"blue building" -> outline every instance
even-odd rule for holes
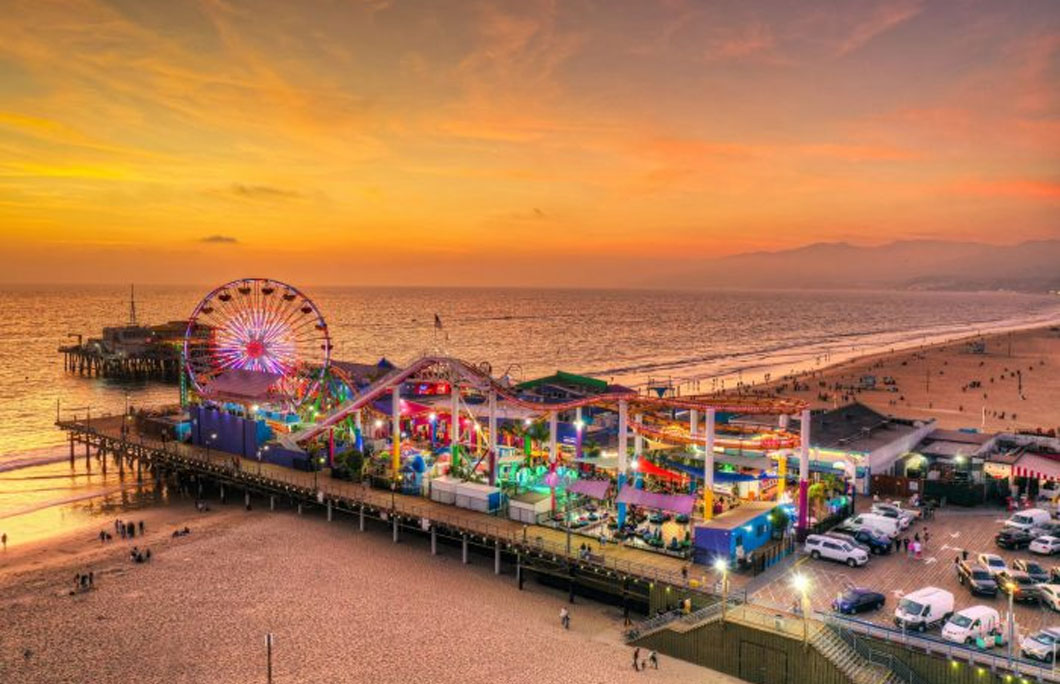
[[[746,502],[721,514],[709,521],[694,528],[694,556],[697,563],[707,564],[719,556],[733,562],[738,559],[740,546],[745,556],[768,543],[772,537],[773,524],[769,513],[778,505],[774,502]]]

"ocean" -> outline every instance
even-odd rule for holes
[[[709,390],[727,383],[833,363],[854,356],[965,335],[1060,321],[1060,298],[1012,293],[959,293],[832,291],[674,291],[370,288],[304,287],[328,321],[336,359],[374,363],[383,356],[400,365],[421,354],[438,350],[476,363],[487,362],[495,375],[509,374],[516,382],[563,369],[642,388],[651,380],[675,383],[685,392]],[[89,379],[66,373],[57,348],[74,340],[70,335],[99,336],[103,327],[128,322],[128,288],[113,286],[3,286],[0,293],[6,303],[0,331],[0,528],[21,527],[32,536],[139,500],[129,484],[99,475],[70,474],[62,435],[54,426],[56,415],[91,407],[92,413],[120,412],[127,401],[134,406],[177,401],[177,387],[158,383]],[[152,323],[186,319],[208,287],[138,287],[135,304],[139,322]],[[434,314],[442,320],[442,331],[435,330]]]

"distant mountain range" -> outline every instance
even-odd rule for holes
[[[668,278],[668,286],[680,284],[686,287],[715,287],[855,289],[956,290],[970,291],[1005,290],[1042,293],[1060,290],[1060,240],[1036,241],[1007,246],[962,242],[926,241],[900,241],[873,247],[852,245],[847,243],[818,243],[795,249],[775,252],[754,252],[709,260],[696,270],[678,275],[678,282]]]

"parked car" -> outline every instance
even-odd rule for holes
[[[1028,509],[1014,513],[1004,524],[1007,527],[1011,527],[1028,530],[1038,525],[1051,521],[1051,516],[1049,512],[1043,509],[1038,509]]]
[[[1014,601],[1032,603],[1037,603],[1042,593],[1037,589],[1037,585],[1026,572],[1008,569],[998,574],[997,583],[1000,591],[1007,595],[1011,594]]]
[[[845,591],[833,601],[832,608],[837,612],[845,614],[852,614],[880,609],[885,603],[885,596],[881,593],[862,588],[853,588]]]
[[[1031,634],[1024,638],[1020,643],[1021,654],[1025,657],[1045,662],[1053,662],[1060,640],[1060,627],[1051,627]]]
[[[855,525],[867,527],[884,532],[892,539],[899,534],[900,530],[899,520],[872,513],[862,513],[853,517],[853,522]]]
[[[1034,537],[1049,536],[1060,537],[1060,521],[1055,520],[1051,520],[1034,526],[1029,530]]]
[[[882,503],[874,503],[871,508],[871,513],[898,520],[900,529],[904,530],[908,528],[915,518],[911,513],[907,512],[892,504]]]
[[[930,628],[943,623],[953,614],[954,602],[953,594],[945,590],[935,587],[926,587],[906,595],[900,599],[896,608],[894,620],[895,624],[904,629],[913,629],[922,632]]]
[[[1038,499],[1041,500],[1051,501],[1060,496],[1060,481],[1049,481],[1039,487]]]
[[[970,592],[975,595],[997,596],[997,585],[993,574],[983,566],[962,560],[957,563],[957,573],[959,583],[969,587]]]
[[[1032,541],[1028,548],[1030,552],[1042,555],[1052,555],[1060,552],[1060,536],[1045,535],[1038,537]]]
[[[1050,573],[1034,560],[1016,559],[1012,565],[1013,569],[1024,572],[1036,583],[1048,583],[1051,578]]]
[[[995,635],[1000,631],[1001,621],[998,611],[991,607],[981,605],[963,609],[954,614],[943,627],[941,634],[944,640],[962,644],[975,643],[980,639],[993,645]]]
[[[1007,565],[1004,559],[995,554],[985,553],[981,553],[978,557],[978,562],[997,580],[998,574],[1007,570]]]
[[[1011,527],[1005,527],[995,535],[995,544],[1000,547],[1011,550],[1029,547],[1034,538],[1029,531],[1021,528]]]
[[[832,532],[851,535],[863,530],[867,531],[874,535],[884,539],[893,540],[893,536],[888,534],[884,531],[874,527],[866,523],[856,523],[853,516],[842,521],[831,530]]]
[[[835,538],[822,535],[808,535],[804,547],[806,552],[810,554],[812,558],[817,559],[824,558],[845,563],[851,567],[861,566],[868,562],[868,551],[855,547],[852,543]]]
[[[891,539],[881,534],[877,534],[866,528],[856,531],[834,528],[832,533],[843,537],[850,540],[874,554],[880,555],[889,553],[892,548],[892,543]]]
[[[1048,584],[1042,584],[1038,585],[1038,589],[1040,596],[1040,601],[1056,611],[1060,611],[1060,585],[1050,583]]]

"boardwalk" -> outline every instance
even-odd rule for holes
[[[566,553],[567,535],[565,531],[538,525],[529,525],[503,518],[439,503],[420,497],[370,488],[366,485],[332,479],[326,470],[318,473],[306,472],[238,457],[228,453],[172,442],[163,443],[149,436],[133,431],[123,438],[121,416],[93,418],[87,425],[84,421],[61,421],[59,426],[70,432],[72,440],[88,441],[91,447],[111,453],[125,453],[134,458],[138,456],[149,462],[196,467],[216,475],[218,479],[257,491],[291,495],[304,500],[315,500],[317,505],[357,513],[363,509],[387,517],[393,509],[406,527],[418,519],[422,530],[430,524],[442,525],[480,537],[472,540],[482,545],[486,542],[501,543],[507,548],[524,548],[561,558],[565,557],[580,565],[594,565],[605,571],[681,586],[689,584],[681,574],[682,567],[690,567],[689,579],[710,584],[714,577],[707,569],[673,557],[609,543],[601,553],[598,540],[573,533],[570,556]],[[592,542],[594,559],[588,563],[577,558],[578,547],[587,541]],[[71,440],[71,458],[78,457]]]

